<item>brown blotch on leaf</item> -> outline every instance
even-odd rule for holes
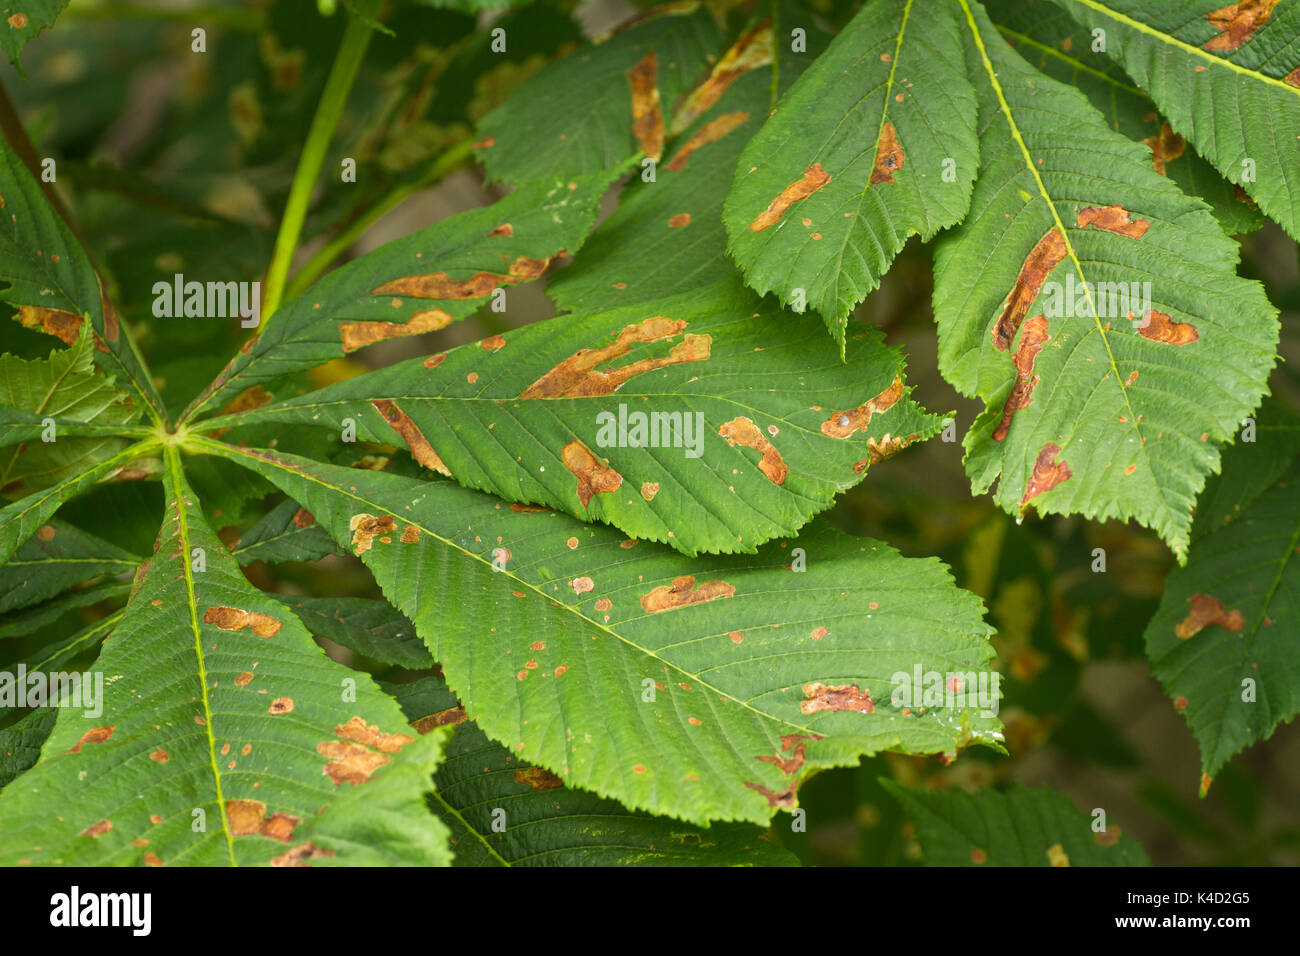
[[[51,525],[46,524],[40,527],[35,535],[39,540],[47,542],[53,540],[56,535],[56,529]]]
[[[429,357],[422,363],[425,368],[430,369],[435,368],[443,362],[447,358],[447,353],[443,352],[444,353],[438,353]]]
[[[391,516],[377,516],[365,513],[360,513],[353,516],[350,521],[349,527],[353,534],[352,544],[355,556],[360,556],[370,550],[376,537],[386,535],[392,532],[395,526],[395,519]]]
[[[359,785],[369,780],[374,771],[388,763],[390,759],[388,755],[374,752],[359,744],[342,741],[327,741],[317,745],[318,752],[329,759],[322,772],[331,777],[335,784],[349,783],[355,785]]]
[[[292,712],[294,708],[294,702],[292,698],[283,697],[275,699],[267,710],[271,715],[281,715],[287,713]]]
[[[1153,341],[1180,346],[1191,344],[1199,340],[1199,335],[1196,326],[1190,323],[1177,323],[1172,321],[1169,315],[1153,309],[1148,311],[1144,317],[1145,321],[1138,324],[1138,331],[1141,336]]]
[[[1049,862],[1052,867],[1070,867],[1069,858],[1061,843],[1057,843],[1047,848],[1046,853]]]
[[[364,321],[340,323],[339,330],[342,343],[342,349],[345,354],[376,343],[394,338],[417,335],[439,330],[454,322],[453,316],[441,309],[436,308],[417,312],[405,324],[386,321]]]
[[[213,606],[204,613],[203,621],[224,630],[236,631],[249,626],[258,637],[271,638],[282,628],[282,622],[268,615],[258,612],[250,612],[228,606]]]
[[[735,81],[750,71],[771,64],[773,56],[773,39],[770,20],[764,19],[740,37],[713,67],[708,78],[692,91],[675,115],[673,122],[673,132],[679,132],[692,124],[715,104]]]
[[[460,724],[468,719],[465,711],[462,707],[456,706],[418,719],[412,725],[418,733],[424,734],[438,727]]]
[[[160,748],[149,754],[151,761],[161,763],[165,763],[169,761],[170,757],[169,753],[166,749]]]
[[[1122,834],[1121,828],[1116,825],[1111,825],[1103,830],[1094,832],[1094,840],[1097,845],[1104,847],[1109,847],[1115,845],[1119,840]]]
[[[896,376],[888,387],[878,395],[854,409],[834,412],[821,426],[821,432],[829,437],[841,439],[849,437],[858,430],[865,430],[874,413],[883,413],[892,407],[903,395],[904,385],[900,377]]]
[[[1005,402],[1001,419],[993,433],[994,440],[1003,441],[1007,436],[1012,419],[1016,412],[1030,405],[1033,392],[1041,379],[1034,371],[1036,358],[1043,345],[1051,337],[1047,334],[1048,320],[1043,316],[1034,316],[1025,322],[1018,347],[1014,356],[1014,361],[1017,377],[1012,389]]]
[[[621,486],[623,479],[618,472],[598,460],[582,442],[575,439],[564,446],[561,457],[565,466],[577,479],[577,496],[582,506],[586,509],[594,495],[614,492]]]
[[[83,831],[82,835],[97,838],[112,829],[112,824],[109,820],[105,819],[94,824]]]
[[[106,727],[93,728],[85,732],[78,743],[71,748],[68,752],[73,754],[80,753],[81,749],[84,744],[100,744],[110,739],[116,727],[111,725]]]
[[[746,112],[734,112],[723,114],[712,120],[692,136],[680,149],[664,168],[669,171],[679,171],[686,166],[692,154],[699,149],[720,139],[747,121],[751,115]]]
[[[808,741],[823,739],[818,735],[792,734],[781,737],[783,754],[788,752],[789,756],[763,754],[755,758],[760,761],[771,763],[784,773],[788,775],[793,775],[803,766]]]
[[[1166,163],[1181,157],[1185,149],[1185,141],[1181,136],[1174,132],[1168,122],[1163,122],[1160,134],[1145,139],[1141,142],[1152,150],[1152,167],[1162,175],[1166,175]]]
[[[259,408],[269,403],[274,396],[260,385],[254,385],[242,391],[221,411],[221,415],[235,414]]]
[[[779,222],[791,205],[810,196],[831,181],[832,177],[819,163],[815,163],[806,169],[802,178],[784,189],[748,226],[751,231],[759,232]]]
[[[803,686],[804,699],[800,704],[801,713],[808,715],[823,711],[845,711],[869,714],[874,713],[874,705],[869,692],[861,690],[857,684],[851,684],[832,686],[817,682]]]
[[[694,576],[682,576],[674,579],[672,586],[664,585],[659,586],[640,598],[640,604],[647,613],[655,613],[719,599],[732,597],[735,592],[735,587],[721,580],[708,581],[696,588]]]
[[[631,89],[633,132],[640,147],[646,156],[657,161],[662,155],[665,134],[664,123],[660,106],[660,97],[657,85],[657,55],[652,49],[626,73]]]
[[[334,852],[317,846],[310,841],[272,859],[269,864],[274,867],[308,867],[312,865],[306,861],[315,858],[324,858],[337,856]]]
[[[732,446],[738,445],[749,448],[759,453],[760,457],[758,464],[759,469],[769,480],[778,485],[783,485],[788,475],[789,469],[780,453],[749,418],[741,416],[720,425],[718,432]]]
[[[300,529],[310,527],[315,521],[314,517],[310,512],[305,509],[300,508],[293,517],[291,522],[294,526]]]
[[[1040,239],[1023,263],[1014,286],[1004,303],[1004,309],[992,332],[995,347],[1003,351],[1008,350],[1030,306],[1040,291],[1048,275],[1066,256],[1066,244],[1064,236],[1060,229],[1052,228]]]
[[[750,781],[744,781],[745,786],[759,793],[766,798],[770,807],[789,808],[795,806],[795,788],[794,784],[782,792],[778,793],[760,784]]]
[[[495,335],[480,341],[480,348],[485,351],[496,351],[504,347],[506,343],[506,338],[502,335]]]
[[[668,226],[674,228],[683,227],[689,224],[691,220],[690,214],[683,212],[670,217],[668,221]]]
[[[1284,83],[1300,89],[1300,67],[1298,67],[1286,75],[1284,79]]]
[[[559,788],[564,786],[563,780],[552,772],[540,767],[531,767],[514,771],[514,779],[516,783],[525,784],[537,790],[549,790]]]
[[[1148,230],[1150,223],[1145,219],[1132,219],[1132,214],[1119,203],[1104,207],[1087,206],[1080,210],[1077,216],[1078,225],[1085,228],[1089,226],[1132,238],[1142,238]]]
[[[683,332],[687,325],[685,321],[656,316],[625,327],[611,344],[593,349],[583,349],[558,364],[521,393],[520,399],[571,397],[593,397],[611,394],[635,376],[676,364],[703,361],[709,358],[712,339],[709,335],[686,334],[681,342],[674,344],[666,357],[642,359],[619,368],[606,371],[597,370],[596,366],[627,354],[633,344],[653,342],[674,337]]]
[[[234,682],[236,685],[241,687],[246,686],[253,680],[255,675],[251,672],[246,671],[237,675]]]
[[[400,540],[403,543],[414,543],[418,541],[419,537],[419,529],[413,525],[407,525],[403,531]]]
[[[905,155],[898,141],[894,125],[887,121],[882,128],[877,145],[876,157],[869,183],[875,185],[883,182],[894,183],[893,173],[905,165]]]
[[[390,734],[382,732],[374,725],[369,725],[359,716],[353,716],[348,722],[335,728],[335,732],[339,737],[369,746],[384,753],[396,753],[408,743],[412,742],[414,738],[404,734]]]
[[[419,464],[450,478],[450,472],[434,449],[410,417],[398,407],[396,403],[387,399],[374,399],[371,403],[384,419],[399,435]]]
[[[24,305],[19,308],[18,319],[24,327],[55,336],[69,346],[74,345],[78,338],[83,317],[73,313],[36,306]],[[109,351],[97,334],[93,334],[94,346],[99,352]]]
[[[28,18],[26,14],[19,12],[8,17],[8,22],[11,28],[16,29],[24,29],[28,24]]]
[[[489,232],[488,237],[510,237],[514,235],[513,226],[509,223],[503,223]]]
[[[1206,51],[1227,52],[1236,50],[1252,38],[1259,29],[1268,23],[1278,0],[1242,0],[1207,13],[1207,19],[1212,27],[1217,31],[1217,35],[1204,44]]]
[[[550,507],[519,503],[511,503],[510,510],[515,513],[542,513],[551,511]]]
[[[660,484],[656,482],[643,482],[640,491],[642,498],[647,501],[652,501],[660,489]]]
[[[1062,450],[1054,443],[1047,443],[1038,454],[1020,504],[1022,510],[1031,499],[1052,489],[1072,476],[1072,472],[1064,461],[1055,460]]]
[[[480,272],[464,280],[453,280],[444,272],[403,277],[388,282],[370,291],[374,295],[406,295],[417,298],[444,300],[461,300],[485,297],[498,287],[534,280],[544,272],[554,257],[543,259],[519,257],[509,264],[506,274]],[[412,321],[425,313],[419,313]],[[430,310],[435,313],[442,310]],[[441,328],[445,322],[435,328]]]
[[[1175,634],[1179,639],[1187,640],[1209,625],[1218,625],[1232,632],[1240,632],[1244,626],[1244,617],[1238,609],[1228,611],[1220,601],[1209,594],[1191,594],[1189,614],[1175,627]]]
[[[151,851],[146,851],[143,855],[143,860],[146,865],[153,867],[163,866],[163,861],[159,856]]]

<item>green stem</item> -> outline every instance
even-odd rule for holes
[[[304,222],[312,192],[324,162],[328,147],[370,41],[372,31],[364,16],[353,14],[350,18],[310,128],[290,191],[263,289],[261,327],[263,328],[282,300],[286,279]],[[365,16],[373,15],[378,0],[358,5]]]
[[[285,295],[288,299],[299,295],[341,256],[377,221],[410,196],[438,182],[469,158],[472,151],[473,137],[466,137],[446,150],[418,180],[398,186],[356,219],[308,260],[289,282]]]

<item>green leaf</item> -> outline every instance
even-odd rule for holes
[[[0,281],[9,283],[10,288],[0,291],[0,299],[20,308],[18,318],[24,326],[53,334],[70,345],[75,342],[84,317],[89,316],[95,336],[94,358],[102,367],[156,414],[162,403],[126,328],[120,323],[112,304],[102,292],[94,267],[76,237],[48,201],[40,187],[8,144],[0,141],[0,195],[4,200],[5,227],[0,229]]]
[[[637,154],[659,161],[665,134],[665,113],[708,66],[722,42],[718,29],[706,5],[689,2],[657,6],[617,28],[613,33],[549,65],[479,122],[477,155],[492,181],[513,183],[597,173],[618,168]]]
[[[310,562],[337,553],[337,548],[327,532],[314,522],[314,518],[294,501],[288,500],[277,505],[236,541],[231,549],[232,554],[241,565],[257,561],[272,563],[289,562]]]
[[[1290,2],[1275,9],[1275,2],[1224,5],[1214,0],[1181,0],[1154,5],[1137,0],[1052,0],[1086,28],[1106,31],[1106,51],[1149,93],[1176,133],[1185,137],[1230,181],[1243,187],[1267,215],[1277,221],[1294,238],[1300,237],[1300,183],[1294,173],[1300,166],[1300,44],[1300,7]]]
[[[21,52],[26,43],[52,24],[67,5],[68,0],[23,0],[18,11],[10,7],[4,10],[6,24],[0,28],[0,46],[12,64],[21,69],[19,61]]]
[[[723,214],[732,253],[750,285],[761,293],[773,292],[798,311],[809,305],[821,314],[834,339],[843,347],[848,315],[877,286],[898,252],[912,234],[927,239],[966,215],[978,161],[975,94],[966,75],[960,18],[953,0],[870,0],[795,84],[741,155]]]
[[[167,511],[156,552],[94,669],[104,683],[95,707],[61,710],[40,762],[0,796],[0,822],[6,835],[0,862],[103,865],[133,863],[207,865],[294,863],[332,852],[334,861],[448,863],[444,831],[423,806],[422,795],[443,743],[436,736],[413,740],[398,707],[365,676],[331,661],[287,608],[249,586],[197,507],[170,448]],[[349,790],[369,790],[372,773],[376,807]],[[194,549],[202,549],[205,566],[198,571]],[[413,848],[400,837],[424,834]]]
[[[765,832],[749,825],[719,823],[705,829],[628,810],[615,802],[566,787],[556,775],[514,757],[507,749],[489,739],[466,714],[443,681],[435,677],[425,677],[409,683],[380,685],[397,699],[417,729],[454,725],[454,733],[435,777],[434,810],[451,831],[456,866],[721,866],[725,865],[798,866],[798,860]]]
[[[1211,480],[1199,502],[1188,564],[1167,576],[1161,606],[1146,629],[1145,642],[1153,673],[1184,715],[1200,747],[1204,789],[1233,756],[1255,742],[1270,737],[1274,729],[1300,712],[1300,699],[1294,637],[1300,627],[1300,497],[1296,491],[1300,476],[1300,422],[1275,404],[1263,406],[1252,441],[1241,440],[1225,453],[1223,474]]]
[[[191,438],[192,448],[245,463],[300,502],[370,567],[386,597],[412,620],[453,690],[486,733],[516,754],[556,772],[566,783],[641,809],[699,824],[715,819],[767,823],[778,808],[794,806],[798,781],[816,768],[855,764],[861,755],[891,749],[917,753],[953,753],[973,741],[1000,747],[993,700],[977,705],[956,699],[917,711],[888,705],[900,672],[961,672],[973,680],[992,654],[978,599],[956,588],[938,560],[904,559],[885,545],[814,524],[798,541],[774,542],[755,555],[691,559],[554,512],[518,514],[492,498],[443,481],[424,482]],[[431,585],[449,601],[429,601]],[[806,572],[789,570],[806,556]]]
[[[31,768],[38,760],[42,746],[54,725],[56,711],[50,708],[40,708],[32,711],[12,725],[0,731],[0,790]]]
[[[209,387],[191,404],[186,421],[214,404],[235,402],[234,408],[249,407],[267,400],[277,378],[339,358],[379,341],[435,331],[480,309],[495,290],[537,279],[556,256],[577,251],[598,214],[598,200],[619,170],[615,169],[588,176],[528,183],[495,204],[454,215],[430,227],[387,244],[323,277],[303,294],[283,305],[264,329],[248,342]]]
[[[771,23],[765,20],[743,34],[679,108],[669,129],[670,146],[651,183],[637,176],[621,192],[617,210],[595,230],[583,254],[548,283],[547,294],[564,309],[590,312],[702,290],[724,283],[727,297],[735,298],[744,280],[727,257],[722,211],[740,153],[768,116],[771,102],[773,41]],[[788,87],[825,43],[825,35],[810,24],[809,53],[791,53],[788,42],[780,44],[778,83]]]
[[[91,335],[84,322],[70,349],[53,351],[48,359],[26,360],[10,355],[0,355],[0,404],[56,422],[53,431],[42,429],[50,439],[0,453],[0,491],[11,498],[18,490],[28,493],[53,484],[97,460],[122,450],[127,442],[125,438],[68,436],[66,428],[61,436],[57,422],[91,422],[109,427],[134,421],[141,412],[113,388],[112,380],[94,372]]]
[[[1113,822],[1105,823],[1105,831],[1093,831],[1093,817],[1079,811],[1068,797],[1044,786],[1036,790],[1017,784],[1005,792],[984,788],[973,793],[962,791],[923,791],[902,786],[884,778],[880,783],[897,799],[915,823],[927,866],[1147,866],[1150,862],[1142,848]]]
[[[846,364],[818,331],[742,290],[730,297],[718,288],[586,317],[561,316],[426,359],[414,359],[280,403],[221,420],[221,424],[276,422],[327,425],[339,432],[346,421],[355,422],[356,438],[386,443],[404,442],[422,465],[509,500],[557,507],[579,518],[605,520],[633,537],[668,542],[684,553],[751,551],[776,535],[791,534],[860,480],[869,464],[939,430],[942,423],[907,399],[902,356],[873,331],[849,340]]]
[[[1276,314],[1259,285],[1236,277],[1238,250],[1200,200],[1185,195],[1151,168],[1148,150],[1111,130],[1081,94],[1040,74],[1009,49],[977,4],[969,12],[971,72],[980,87],[983,161],[969,218],[936,245],[934,300],[941,372],[956,388],[986,405],[966,434],[966,467],[976,494],[997,483],[994,499],[1008,512],[1075,513],[1098,519],[1135,520],[1157,531],[1184,561],[1195,495],[1218,465],[1218,448],[1263,396],[1278,337]]]
[[[72,589],[38,605],[7,616],[0,624],[0,640],[31,637],[44,632],[74,610],[103,601],[126,596],[131,588],[131,581],[111,580],[101,584]],[[116,571],[133,570],[133,568],[117,567]],[[3,581],[4,570],[0,569],[0,581]]]
[[[378,663],[411,669],[426,669],[435,665],[423,643],[416,635],[414,625],[387,602],[361,598],[276,595],[276,599],[284,603],[314,636],[326,638]]]
[[[59,520],[54,520],[44,525],[0,567],[0,613],[34,604],[99,575],[134,572],[140,564],[140,558],[113,544]]]
[[[1226,181],[1192,146],[1170,128],[1147,93],[1137,88],[1116,62],[1092,48],[1098,39],[1063,11],[1053,11],[1014,0],[993,0],[984,4],[1000,33],[1032,65],[1063,84],[1076,86],[1105,117],[1111,128],[1151,148],[1153,169],[1168,176],[1186,193],[1205,199],[1227,233],[1249,233],[1262,227],[1265,218],[1244,192]]]

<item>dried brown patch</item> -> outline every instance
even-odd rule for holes
[[[39,540],[47,542],[53,540],[56,535],[56,529],[51,525],[46,524],[40,527],[35,535]]]
[[[438,727],[460,724],[468,719],[465,711],[462,707],[456,706],[418,719],[413,724],[414,729],[420,734],[424,734]]]
[[[227,800],[225,804],[227,821],[232,836],[262,835],[284,843],[288,843],[300,819],[281,811],[266,817],[266,804],[259,801],[247,800]]]
[[[1180,157],[1185,149],[1185,140],[1173,131],[1168,122],[1164,122],[1158,135],[1144,139],[1142,142],[1152,150],[1152,166],[1160,174],[1165,175],[1167,163]]]
[[[531,767],[514,771],[514,779],[516,783],[525,784],[535,789],[542,790],[549,790],[559,788],[564,786],[563,780],[550,771],[540,767]]]
[[[694,576],[682,576],[674,579],[671,586],[659,586],[640,598],[640,604],[647,613],[655,613],[719,599],[733,597],[735,592],[734,586],[719,580],[705,582],[696,589]]]
[[[510,237],[514,235],[513,226],[509,223],[503,223],[489,232],[488,237]]]
[[[400,541],[403,543],[414,543],[418,541],[419,537],[419,529],[413,525],[407,525],[401,534]]]
[[[360,556],[371,549],[375,538],[391,533],[395,526],[395,519],[391,516],[376,516],[365,513],[358,513],[351,518],[349,526],[353,534],[352,544],[355,556]]]
[[[1004,309],[992,332],[995,347],[1003,351],[1008,350],[1030,306],[1040,291],[1048,275],[1066,256],[1066,243],[1062,231],[1054,227],[1040,239],[1023,263],[1013,288],[1005,301]]]
[[[673,228],[683,227],[690,224],[691,218],[690,214],[684,212],[672,216],[668,221],[668,225]]]
[[[647,501],[652,501],[660,489],[660,484],[656,482],[643,482],[640,491],[642,498]]]
[[[273,701],[267,711],[273,715],[280,715],[292,712],[294,708],[294,702],[292,698],[284,697],[280,697]]]
[[[334,852],[317,846],[310,841],[272,859],[270,865],[274,867],[308,867],[312,865],[306,861],[315,858],[324,858],[337,856]]]
[[[1284,79],[1285,83],[1294,87],[1300,88],[1300,67],[1298,67],[1286,75]]]
[[[905,166],[905,156],[897,138],[895,128],[892,122],[886,122],[881,131],[877,145],[876,157],[869,183],[875,185],[883,182],[894,183],[893,173]]]
[[[1052,489],[1072,476],[1072,472],[1064,461],[1055,460],[1062,450],[1055,443],[1047,443],[1039,453],[1037,457],[1020,505],[1022,510],[1031,499]]]
[[[802,178],[784,189],[748,226],[751,231],[759,232],[779,222],[791,205],[810,196],[831,181],[832,177],[819,163],[815,163],[806,169]]]
[[[78,743],[67,752],[73,754],[80,753],[82,746],[86,744],[100,744],[110,739],[116,727],[111,725],[103,727],[93,728],[85,732]]]
[[[1184,640],[1189,639],[1207,626],[1218,625],[1232,632],[1240,632],[1244,626],[1244,618],[1239,610],[1228,611],[1221,602],[1210,595],[1200,593],[1191,595],[1189,613],[1175,628],[1175,633],[1178,638]]]
[[[625,327],[611,344],[593,349],[583,349],[561,362],[526,389],[519,397],[525,399],[569,397],[591,397],[611,394],[635,376],[673,365],[708,360],[712,339],[709,335],[687,334],[682,341],[673,345],[667,357],[642,359],[625,366],[607,371],[597,370],[596,366],[627,354],[633,344],[653,342],[674,337],[683,332],[687,325],[685,321],[656,316]]]
[[[315,518],[310,512],[305,509],[300,508],[294,515],[291,522],[294,526],[301,529],[309,527],[315,522]]]
[[[273,398],[272,394],[258,384],[242,391],[221,411],[220,415],[235,414],[252,410],[268,404]]]
[[[369,725],[359,716],[353,716],[348,722],[335,728],[335,732],[339,737],[369,746],[384,753],[396,753],[408,743],[412,742],[414,738],[404,734],[390,734],[382,732],[374,725]]]
[[[1119,204],[1103,207],[1088,206],[1080,210],[1077,216],[1078,225],[1085,228],[1089,226],[1132,238],[1142,238],[1148,230],[1150,223],[1145,219],[1132,219],[1129,211]]]
[[[646,156],[657,161],[661,157],[664,143],[665,132],[657,83],[657,55],[652,49],[626,73],[631,89],[633,132],[640,147]]]
[[[869,714],[874,713],[874,704],[868,691],[861,690],[857,684],[831,686],[818,682],[803,686],[802,691],[805,699],[800,703],[801,712],[808,715],[822,711],[848,711]]]
[[[282,621],[260,612],[250,612],[228,606],[213,606],[204,613],[203,621],[224,630],[235,631],[248,627],[258,636],[264,638],[273,637],[282,627]]]
[[[317,752],[331,759],[325,765],[323,773],[331,777],[335,784],[349,783],[355,785],[367,782],[375,771],[389,762],[390,758],[387,754],[376,753],[359,744],[342,741],[326,741],[317,745]]]
[[[82,835],[97,838],[112,829],[112,824],[109,820],[105,819],[94,824],[83,831]]]
[[[165,763],[169,761],[170,757],[169,752],[165,749],[159,748],[153,752],[151,752],[149,756],[152,761],[160,763]]]
[[[543,259],[533,259],[526,257],[518,257],[510,264],[505,274],[480,272],[464,280],[453,280],[444,272],[404,277],[390,281],[372,290],[371,295],[406,295],[417,298],[447,300],[461,300],[479,298],[489,295],[498,287],[530,281],[539,277],[546,269],[554,257]],[[441,310],[430,310],[435,313]]]
[[[398,407],[396,403],[387,399],[371,400],[372,405],[403,440],[418,463],[449,478],[450,472],[440,457],[410,417]]]
[[[1207,51],[1227,52],[1236,50],[1253,37],[1258,30],[1268,23],[1278,0],[1241,0],[1210,12],[1206,18],[1218,34],[1203,45]]]
[[[28,18],[26,14],[19,12],[8,17],[8,22],[11,28],[16,29],[24,29],[28,24]]]
[[[78,338],[83,317],[73,313],[36,306],[23,305],[19,309],[18,319],[24,327],[55,336],[69,346],[74,345]],[[107,348],[95,333],[94,346],[98,351],[107,352]]]
[[[446,359],[447,353],[438,353],[429,357],[422,363],[425,368],[430,369],[436,368],[438,366]]]
[[[455,318],[444,310],[438,308],[416,312],[405,324],[386,321],[364,321],[340,323],[339,330],[342,343],[342,349],[345,354],[376,343],[394,338],[417,335],[439,330],[452,323]],[[454,298],[454,296],[437,296],[437,298]]]
[[[773,39],[770,21],[765,18],[740,37],[711,70],[710,76],[690,94],[674,118],[673,131],[681,131],[693,123],[713,106],[733,83],[747,72],[771,64],[773,56]]]
[[[1014,415],[1018,411],[1030,405],[1033,392],[1041,379],[1034,371],[1036,358],[1043,345],[1051,337],[1047,334],[1048,320],[1043,316],[1034,316],[1025,323],[1019,346],[1014,354],[1014,363],[1018,378],[1005,402],[1001,420],[993,432],[994,441],[1003,441],[1006,437]]]
[[[1170,315],[1151,309],[1145,317],[1146,321],[1139,324],[1138,329],[1140,335],[1150,340],[1180,346],[1191,344],[1199,340],[1199,335],[1196,326],[1190,323],[1177,323],[1172,321]]]
[[[718,434],[727,440],[731,446],[739,445],[756,451],[760,454],[759,469],[769,480],[778,485],[783,485],[788,475],[789,469],[780,453],[749,418],[741,416],[722,424],[719,428]]]
[[[698,149],[717,141],[746,122],[751,115],[746,112],[734,112],[723,114],[712,120],[693,135],[678,151],[664,169],[670,171],[679,171],[686,166],[690,158]]]
[[[773,755],[765,754],[757,756],[757,760],[773,764],[786,775],[794,775],[804,764],[808,740],[823,739],[818,735],[791,734],[782,737],[782,754]],[[787,752],[789,756],[781,756]]]
[[[253,672],[244,671],[237,675],[234,681],[236,685],[241,687],[246,686],[251,683],[255,676]]]
[[[1070,867],[1069,858],[1061,843],[1057,843],[1047,848],[1046,853],[1049,862],[1052,867]]]
[[[1122,829],[1118,826],[1112,825],[1101,831],[1094,831],[1094,842],[1098,845],[1104,847],[1109,847],[1115,845],[1119,840],[1122,834]]]
[[[745,780],[744,785],[764,796],[771,807],[788,808],[795,806],[795,787],[793,783],[784,791],[779,793],[755,782]]]
[[[499,350],[505,346],[506,340],[503,335],[495,335],[488,338],[481,340],[479,344],[481,349],[485,351],[495,351]]]
[[[834,412],[821,426],[821,432],[829,437],[842,439],[850,436],[859,430],[865,430],[871,419],[873,414],[886,412],[903,396],[904,385],[900,377],[896,376],[888,387],[878,395],[854,409]]]
[[[564,446],[561,457],[565,466],[577,479],[576,493],[581,504],[585,509],[595,495],[614,492],[621,486],[623,479],[618,472],[598,460],[582,442],[575,439]]]
[[[151,851],[146,851],[143,855],[143,860],[146,865],[153,867],[163,866],[163,861],[159,856]]]

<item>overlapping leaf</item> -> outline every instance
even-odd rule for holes
[[[42,526],[0,568],[0,613],[34,604],[97,576],[133,572],[141,562],[137,556],[109,542],[56,519]]]
[[[444,830],[429,819],[421,797],[442,750],[439,736],[412,737],[397,706],[365,677],[328,660],[288,608],[249,586],[215,534],[206,525],[171,451],[167,512],[156,553],[140,577],[123,619],[94,667],[103,681],[102,713],[64,707],[42,752],[42,760],[0,795],[5,834],[0,861],[11,864],[246,864],[322,862],[449,862]],[[346,793],[371,787],[379,784],[373,797]]]
[[[615,32],[547,66],[478,124],[477,155],[492,181],[515,183],[613,170],[638,154],[657,161],[662,155],[667,111],[707,67],[723,42],[707,5],[689,0],[656,7],[619,27]]]
[[[95,336],[95,358],[120,387],[131,389],[135,398],[156,412],[162,404],[126,329],[121,325],[111,302],[103,294],[94,268],[76,237],[47,201],[40,187],[8,144],[0,141],[0,195],[4,200],[4,219],[0,221],[0,282],[7,282],[10,287],[0,292],[0,299],[19,308],[18,320],[24,325],[54,335],[70,345],[74,343],[85,316],[89,316]]]
[[[604,520],[634,537],[668,542],[685,553],[751,551],[774,536],[792,533],[860,478],[869,464],[937,431],[941,423],[906,399],[901,355],[873,332],[849,340],[846,365],[820,333],[740,289],[728,296],[714,287],[707,296],[689,294],[586,317],[565,316],[424,359],[414,359],[278,404],[222,419],[220,424],[278,422],[341,426],[351,421],[359,438],[406,445],[422,465],[512,501],[558,507],[580,518]]]
[[[978,160],[974,92],[966,76],[960,18],[954,0],[870,0],[817,61],[803,73],[741,155],[724,211],[730,250],[753,289],[774,293],[801,312],[806,304],[821,314],[835,339],[843,346],[848,313],[875,287],[911,234],[928,238],[966,215]]]
[[[1052,78],[1081,90],[1105,117],[1112,128],[1152,149],[1152,168],[1168,176],[1186,193],[1205,199],[1226,231],[1233,233],[1251,232],[1261,227],[1265,219],[1243,190],[1229,183],[1159,115],[1149,95],[1134,86],[1119,64],[1095,48],[1103,39],[1076,23],[1067,13],[1013,0],[995,0],[984,4],[1000,32],[1024,59]]]
[[[1261,399],[1279,334],[1276,315],[1259,285],[1236,277],[1237,249],[1200,200],[1186,196],[1151,168],[1148,150],[1111,130],[1082,95],[1034,71],[1008,48],[977,4],[961,1],[968,11],[970,70],[980,90],[982,164],[968,220],[940,241],[936,251],[934,299],[941,369],[958,390],[984,400],[986,408],[966,433],[967,469],[977,493],[998,482],[995,498],[1004,508],[1136,520],[1156,530],[1184,561],[1194,498],[1219,461],[1217,447]]]
[[[26,43],[42,31],[53,24],[57,17],[67,5],[68,0],[26,0],[17,8],[6,8],[4,12],[6,22],[4,27],[0,29],[0,46],[13,65],[18,66],[21,52]]]
[[[208,408],[233,402],[236,409],[269,400],[267,389],[277,378],[321,364],[383,340],[435,331],[482,308],[494,291],[538,278],[557,256],[577,251],[595,220],[600,197],[619,170],[615,169],[572,178],[550,178],[521,186],[498,203],[451,216],[433,226],[390,243],[326,275],[302,295],[286,303],[190,407],[187,419]]]
[[[741,820],[764,824],[778,808],[795,805],[798,780],[815,768],[853,764],[860,755],[885,749],[952,753],[972,741],[998,746],[998,722],[986,714],[996,702],[954,697],[917,710],[889,705],[899,672],[974,673],[985,670],[991,653],[978,599],[957,589],[939,561],[902,558],[888,546],[814,525],[795,541],[772,542],[756,555],[683,559],[669,551],[554,512],[518,513],[496,499],[444,482],[354,471],[281,454],[237,448],[195,437],[192,448],[245,463],[281,487],[368,564],[388,599],[412,620],[467,711],[492,738],[578,787],[641,809],[694,822]]]
[[[797,858],[781,849],[775,838],[751,825],[719,823],[705,829],[628,810],[613,801],[569,788],[554,774],[519,759],[486,736],[466,714],[441,679],[426,677],[410,683],[382,685],[397,699],[418,730],[451,725],[456,728],[436,775],[432,806],[451,832],[456,866],[555,866],[704,865],[797,866]]]
[[[1176,133],[1194,145],[1227,179],[1245,189],[1265,213],[1282,225],[1293,237],[1300,236],[1300,86],[1300,5],[1272,0],[1249,0],[1224,5],[1216,0],[1189,0],[1152,4],[1136,0],[1052,0],[1088,30],[1104,30],[1107,54],[1119,61],[1142,89],[1147,90]]]
[[[916,790],[885,779],[880,782],[901,804],[915,823],[926,866],[1144,866],[1150,863],[1142,847],[1112,822],[1101,821],[1105,828],[1094,830],[1094,818],[1079,811],[1068,797],[1045,787],[1035,790],[1019,785],[1002,792],[986,788],[976,792]]]
[[[1279,724],[1300,713],[1300,660],[1296,655],[1295,636],[1300,630],[1300,497],[1300,422],[1270,403],[1261,412],[1254,431],[1225,453],[1223,474],[1211,480],[1199,502],[1188,565],[1169,574],[1160,608],[1146,629],[1145,641],[1154,674],[1185,717],[1202,750],[1203,790],[1231,757],[1256,741],[1268,738]]]

